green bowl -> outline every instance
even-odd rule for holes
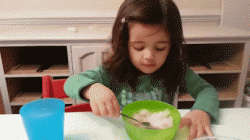
[[[161,129],[146,129],[138,127],[135,126],[128,122],[126,117],[122,116],[124,123],[125,121],[125,125],[127,133],[131,139],[136,140],[169,140],[173,139],[178,128],[181,118],[181,116],[178,110],[173,106],[169,104],[159,101],[145,100],[147,101],[137,101],[130,104],[126,105],[122,111],[122,113],[131,117],[134,115],[132,114],[138,113],[143,109],[147,109],[148,111],[152,113],[157,112],[164,111],[167,109],[168,109],[170,114],[169,114],[173,119],[173,125],[171,128]]]

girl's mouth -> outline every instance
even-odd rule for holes
[[[151,67],[156,65],[154,64],[143,64],[141,65]]]

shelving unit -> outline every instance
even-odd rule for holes
[[[39,73],[35,70],[40,69],[38,68],[42,66],[40,65],[32,64],[34,65],[26,64],[19,64],[8,72],[6,73],[6,77],[20,77],[24,76],[24,78],[27,74],[31,77],[35,77],[39,75],[40,74],[45,75],[49,74],[50,75],[59,76],[63,76],[68,75],[69,77],[69,70],[67,65],[53,65],[49,68],[45,70],[41,73]]]
[[[211,43],[208,42],[204,44],[203,43],[187,44],[185,45],[183,53],[185,53],[188,58],[188,63],[191,69],[202,78],[215,87],[217,91],[220,102],[220,107],[224,108],[237,107],[239,102],[242,95],[242,81],[245,80],[241,78],[245,75],[246,68],[244,63],[246,58],[246,54],[249,50],[245,44],[240,42],[238,43],[233,42],[231,43],[212,43],[216,41],[211,41]],[[178,104],[178,108],[191,108],[195,100],[186,92],[180,91],[177,99]]]
[[[24,104],[34,100],[40,99],[42,95],[41,80],[41,78],[32,78],[28,77],[24,78],[20,78],[16,77],[17,78],[12,77],[14,78],[6,78],[6,81],[8,89],[9,97],[10,101],[10,105],[13,106],[24,105]]]
[[[31,46],[33,47],[23,46],[18,47],[14,46],[16,47],[2,47],[1,50],[2,59],[3,63],[4,73],[6,77],[39,77],[42,75],[51,74],[55,76],[62,76],[66,75],[69,76],[69,70],[67,56],[67,50],[66,46]],[[49,67],[45,69],[45,70],[41,72],[37,72],[37,71],[42,65],[46,65]]]
[[[9,47],[0,47],[1,58],[2,62],[3,70],[3,80],[6,82],[1,84],[6,86],[6,93],[8,96],[10,108],[12,113],[18,113],[21,106],[29,102],[43,98],[42,97],[42,76],[46,75],[50,75],[57,78],[67,78],[70,74],[69,70],[67,50],[67,46],[11,46]],[[76,102],[69,98],[67,98],[62,100],[67,104],[73,104]],[[37,71],[44,66],[46,66],[41,71]]]

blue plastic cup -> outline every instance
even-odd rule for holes
[[[64,138],[64,133],[63,135],[64,129],[64,120],[65,104],[62,100],[53,98],[49,98],[45,99],[42,99],[30,102],[21,107],[20,112],[21,117],[29,140],[63,140]]]

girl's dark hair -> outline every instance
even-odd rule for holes
[[[160,25],[166,32],[170,38],[171,47],[169,53],[165,62],[161,68],[152,74],[153,79],[163,81],[163,85],[159,85],[166,88],[166,92],[173,94],[169,95],[173,97],[178,85],[180,85],[184,72],[184,65],[181,59],[181,47],[184,40],[183,35],[182,24],[180,14],[178,8],[172,0],[125,0],[121,6],[119,10],[113,27],[112,34],[111,45],[113,53],[112,56],[103,63],[103,68],[117,81],[123,83],[128,83],[134,91],[137,84],[137,79],[139,75],[139,71],[135,68],[130,59],[129,54],[128,47],[129,35],[128,22],[137,22],[145,24]],[[155,84],[153,80],[151,84]]]

